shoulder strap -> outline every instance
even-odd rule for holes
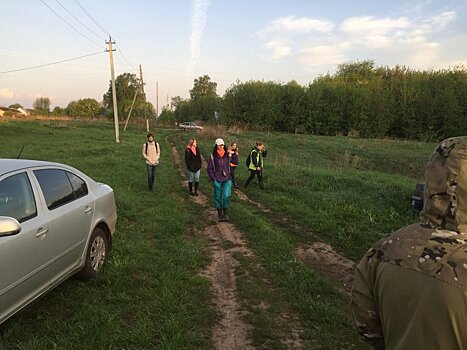
[[[145,153],[147,156],[148,145],[147,141],[145,144]]]

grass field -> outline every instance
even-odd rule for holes
[[[358,261],[369,246],[385,233],[415,220],[411,212],[409,197],[422,173],[434,145],[421,143],[275,134],[237,133],[228,134],[222,130],[203,133],[181,133],[175,130],[156,130],[156,137],[162,147],[162,159],[157,171],[155,193],[147,193],[145,167],[140,153],[146,132],[133,128],[121,135],[121,143],[116,145],[113,140],[113,124],[48,121],[28,122],[15,121],[0,123],[0,157],[14,159],[23,145],[22,158],[64,162],[113,187],[116,196],[118,215],[117,232],[108,264],[96,279],[86,283],[72,278],[0,326],[0,349],[212,349],[211,330],[217,318],[217,311],[211,303],[210,281],[198,274],[210,260],[207,237],[191,233],[201,231],[206,224],[201,209],[188,200],[187,189],[181,187],[180,175],[172,163],[169,139],[182,153],[189,137],[197,135],[203,155],[208,156],[216,135],[239,142],[241,153],[238,175],[242,183],[247,177],[244,158],[256,139],[267,143],[269,153],[265,167],[266,191],[259,191],[255,182],[244,193],[272,210],[268,214],[233,195],[230,220],[243,234],[255,257],[248,259],[238,256],[238,293],[247,321],[251,326],[250,335],[255,348],[285,349],[284,337],[296,331],[304,348],[335,349],[365,349],[354,331],[347,299],[335,290],[331,282],[296,259],[293,252],[297,245],[318,237],[352,260]],[[210,197],[213,193],[204,172],[200,189]],[[283,217],[290,219],[284,224]]]

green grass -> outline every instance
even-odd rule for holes
[[[114,144],[113,123],[43,122],[4,122],[0,124],[0,157],[15,158],[24,144],[22,158],[52,160],[72,165],[99,181],[109,184],[115,191],[118,214],[117,232],[109,261],[102,274],[88,282],[70,279],[0,326],[0,349],[208,349],[212,347],[210,330],[216,318],[211,302],[208,280],[197,275],[209,261],[208,239],[190,233],[204,229],[203,209],[188,201],[188,190],[181,187],[179,174],[172,164],[170,146],[165,140],[166,135],[176,144],[182,159],[187,139],[196,134],[203,155],[208,157],[215,138],[198,133],[181,133],[174,130],[156,130],[156,138],[162,147],[162,159],[157,171],[155,193],[147,192],[145,164],[140,154],[146,133],[133,127],[121,136],[121,144]],[[329,243],[345,255],[357,262],[368,247],[384,234],[417,219],[412,216],[409,198],[435,145],[403,141],[369,140],[280,134],[279,133],[218,134],[227,141],[237,140],[240,148],[239,182],[243,184],[248,174],[243,161],[256,139],[267,143],[269,154],[265,161],[266,190],[260,191],[255,182],[245,191],[249,197],[271,209],[269,213],[262,212],[256,207],[233,196],[230,212],[231,221],[241,231],[254,256],[247,258],[238,253],[237,286],[241,304],[246,311],[245,320],[253,327],[250,335],[256,347],[266,349],[285,349],[283,341],[297,326],[305,348],[338,349],[364,349],[351,321],[348,301],[333,288],[331,282],[296,259],[293,252],[297,245],[318,238]],[[204,170],[199,188],[212,200],[212,187]],[[234,248],[230,241],[222,241],[223,250]]]
[[[269,219],[281,225],[279,218],[286,217],[293,223],[299,224],[304,231],[299,234],[301,241],[309,241],[312,232],[354,261],[358,261],[364,253],[373,243],[386,234],[416,220],[410,205],[410,198],[417,182],[422,181],[426,163],[435,145],[431,144],[404,141],[351,139],[343,137],[327,137],[271,133],[255,133],[227,134],[219,134],[229,143],[233,140],[237,141],[240,149],[239,166],[236,172],[241,187],[249,175],[244,160],[257,139],[265,142],[268,148],[268,155],[265,159],[264,176],[267,190],[260,191],[256,180],[244,191],[252,199],[261,203],[272,210]],[[201,134],[199,141],[203,154],[209,154],[212,149],[213,139],[204,139]]]
[[[196,225],[196,213],[186,202],[186,196],[173,167],[169,148],[164,141],[164,134],[157,135],[162,148],[162,159],[158,170],[154,194],[147,191],[145,165],[141,155],[142,145],[145,141],[145,131],[129,130],[122,138],[121,144],[115,145],[112,125],[72,123],[57,126],[50,123],[11,122],[0,126],[0,157],[15,157],[22,145],[26,145],[21,158],[38,159],[62,162],[72,165],[99,181],[109,184],[115,191],[118,214],[117,231],[109,261],[104,270],[97,278],[85,283],[73,278],[58,287],[0,326],[0,348],[7,349],[184,349],[204,349],[210,347],[210,328],[215,319],[215,313],[210,304],[209,281],[196,275],[209,259],[203,252],[207,242],[197,237],[185,238],[187,227]]]

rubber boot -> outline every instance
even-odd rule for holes
[[[223,208],[223,221],[229,221],[228,212],[228,208]]]
[[[199,182],[195,182],[194,185],[194,195],[197,196],[198,196],[198,192]]]
[[[223,212],[222,208],[217,208],[218,217],[218,221],[221,222],[225,221],[224,220]]]
[[[194,195],[193,190],[193,183],[191,182],[187,183],[189,184],[189,191],[190,195]]]

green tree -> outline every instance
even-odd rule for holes
[[[36,115],[48,115],[50,112],[50,105],[51,103],[49,98],[47,97],[39,97],[37,98],[36,98],[33,104],[34,111]]]
[[[64,109],[58,106],[57,106],[53,109],[52,114],[54,116],[64,116],[66,113]]]
[[[79,118],[84,118],[89,119],[97,117],[99,115],[100,107],[99,103],[94,99],[88,98],[84,98],[86,99],[81,99],[77,101],[70,102],[66,109],[67,115],[72,117]]]
[[[125,120],[130,110],[136,91],[138,91],[131,115],[132,118],[154,117],[155,113],[152,104],[146,102],[145,94],[142,93],[140,81],[135,74],[123,73],[117,77],[115,82],[118,111],[119,120]],[[112,86],[110,81],[108,91],[103,97],[104,106],[113,114],[113,107]]]
[[[23,108],[23,106],[21,104],[17,103],[10,105],[9,108],[15,108],[15,109],[19,108]]]
[[[217,83],[211,81],[210,77],[208,75],[204,75],[194,80],[194,84],[193,89],[190,90],[190,97],[192,101],[200,98],[207,97],[217,97],[217,93],[216,91],[217,87]]]

